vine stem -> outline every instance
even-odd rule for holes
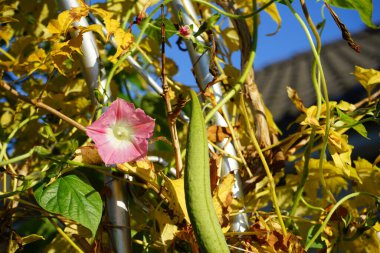
[[[4,54],[5,56],[13,62],[16,60],[15,58],[1,47],[0,48],[0,53]]]
[[[324,229],[327,225],[331,217],[337,208],[341,205],[346,201],[352,198],[356,197],[360,195],[366,195],[374,198],[377,199],[378,197],[371,193],[365,192],[356,192],[348,195],[347,195],[338,201],[330,211],[326,217],[324,221],[320,227],[314,235],[307,244],[305,248],[306,251],[311,247],[314,242],[323,231]]]
[[[76,251],[80,253],[84,253],[84,251],[68,236],[58,225],[53,219],[49,218],[48,218],[49,220],[56,229],[59,234],[73,247]]]
[[[315,127],[312,127],[312,131],[310,135],[310,141],[309,141],[304,154],[304,163],[303,167],[301,180],[298,186],[295,194],[293,200],[293,205],[290,212],[290,216],[294,215],[301,199],[305,184],[309,174],[309,164],[312,148],[315,140],[316,132]],[[317,73],[317,61],[315,57],[312,64],[312,71],[311,69],[312,78],[312,82],[316,93],[317,107],[317,113],[316,117],[319,121],[322,105],[321,106],[322,99],[319,83],[317,79],[317,74],[319,77],[320,72]],[[300,4],[301,4],[304,15],[311,29],[316,40],[317,48],[317,54],[320,55],[321,47],[321,40],[313,21],[310,16],[305,2],[304,0],[300,0]],[[287,226],[291,225],[290,224],[291,219],[287,219]]]
[[[325,102],[326,112],[326,117],[325,122],[326,126],[325,129],[325,133],[323,137],[323,142],[319,162],[319,174],[321,185],[323,189],[329,196],[333,202],[336,202],[334,197],[332,193],[328,190],[323,174],[323,162],[325,159],[326,152],[329,134],[330,126],[330,108],[328,94],[327,86],[320,58],[318,53],[314,45],[314,43],[310,33],[306,25],[302,19],[294,9],[289,2],[289,0],[285,0],[286,4],[290,10],[302,27],[306,35],[313,53],[321,78],[322,88]]]
[[[86,130],[84,126],[74,120],[60,112],[46,104],[38,100],[32,99],[26,96],[22,95],[10,86],[10,85],[3,81],[0,81],[0,87],[1,87],[9,92],[13,95],[22,100],[39,108],[41,108],[51,113],[65,121],[83,132],[87,131]]]
[[[208,123],[214,116],[216,112],[217,112],[241,89],[242,85],[246,79],[248,75],[252,65],[253,64],[256,53],[255,51],[251,51],[249,58],[249,59],[241,76],[238,81],[220,101],[220,102],[213,107],[207,114],[205,117],[205,123]]]
[[[23,154],[19,156],[11,158],[11,159],[3,161],[0,161],[0,167],[6,165],[18,162],[28,158],[33,155],[34,149],[32,149],[26,153]]]
[[[206,1],[202,0],[192,0],[192,2],[196,2],[204,5],[213,9],[223,15],[230,18],[237,19],[244,19],[252,17],[258,14],[272,4],[279,1],[280,0],[272,0],[266,3],[259,8],[253,12],[249,14],[244,15],[240,15],[232,14],[221,9],[213,5]]]
[[[182,163],[180,147],[175,118],[173,118],[173,112],[171,103],[170,98],[170,88],[167,83],[165,67],[166,60],[165,49],[166,38],[165,37],[164,9],[164,5],[161,5],[161,17],[162,21],[161,26],[161,73],[162,85],[163,91],[162,96],[164,99],[166,108],[168,115],[168,121],[174,149],[176,164],[176,177],[178,178],[180,177],[183,165]]]
[[[250,138],[253,143],[255,148],[258,153],[260,159],[267,175],[269,183],[269,187],[274,208],[280,224],[284,236],[288,235],[287,234],[286,228],[283,220],[281,212],[279,207],[278,200],[276,195],[275,186],[274,180],[270,170],[263,153],[258,142],[251,125],[248,123],[249,119],[244,102],[244,100],[240,99],[242,100],[242,104],[241,106],[244,119],[247,123],[248,131]]]
[[[137,45],[140,43],[143,38],[145,31],[149,26],[150,22],[149,22],[160,8],[160,5],[159,5],[153,9],[149,16],[144,19],[140,32],[140,33],[135,42],[133,48],[120,57],[120,59],[114,64],[109,73],[108,76],[105,87],[106,90],[110,85],[112,80],[118,68],[126,61],[127,57],[134,53],[137,49]],[[168,3],[172,1],[173,0],[167,0],[162,2],[162,5],[166,5]]]

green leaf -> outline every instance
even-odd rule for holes
[[[42,146],[35,146],[34,148],[34,152],[35,152],[39,155],[43,157],[49,156],[51,154],[51,150],[50,152],[49,150]]]
[[[326,248],[326,244],[322,239],[320,234],[319,236],[314,242],[311,246],[310,248],[321,249],[322,249]],[[322,224],[315,224],[317,225],[313,225],[309,230],[307,235],[306,244],[307,245],[308,243],[314,235],[319,229],[321,225]]]
[[[161,43],[161,29],[162,21],[160,17],[153,22],[151,24],[146,30],[146,35],[158,43]],[[164,20],[165,28],[165,40],[168,41],[168,39],[172,36],[177,33],[177,30],[173,23],[168,19],[165,18]]]
[[[341,120],[349,126],[347,127],[351,127],[355,130],[361,135],[366,138],[368,138],[367,136],[367,132],[365,126],[361,123],[343,112],[337,108],[336,108],[338,115],[340,119]]]
[[[95,235],[102,216],[102,201],[98,192],[94,190],[94,188],[76,175],[72,174],[59,178],[54,182],[50,184],[46,187],[46,183],[35,190],[35,198],[39,205],[46,210],[53,213],[59,214],[75,221],[90,229],[93,235]]]
[[[380,28],[373,23],[372,19],[373,5],[372,0],[360,0],[362,1],[354,0],[330,0],[329,3],[337,7],[349,9],[353,9],[357,10],[359,14],[362,21],[369,27],[376,29]]]
[[[277,2],[285,5],[287,5],[287,4],[285,0],[281,0]],[[293,1],[294,0],[288,0],[287,3],[288,1],[291,5]]]

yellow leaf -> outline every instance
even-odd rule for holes
[[[133,42],[133,36],[131,33],[127,32],[120,28],[118,28],[115,33],[114,36],[117,45],[117,50],[115,54],[110,58],[110,61],[115,61],[119,56],[128,51]]]
[[[15,115],[9,111],[4,112],[1,116],[0,120],[0,124],[2,128],[5,128],[11,124],[13,120],[13,116]]]
[[[231,52],[239,50],[240,45],[239,41],[239,37],[235,29],[229,27],[224,30],[223,30],[221,34],[223,38],[223,40],[226,44],[228,48]]]
[[[91,8],[92,13],[99,16],[104,20],[107,18],[110,18],[113,14],[110,12],[100,8],[92,7]]]
[[[232,202],[233,197],[232,196],[232,188],[235,181],[234,175],[232,174],[228,174],[222,178],[219,184],[215,189],[213,193],[213,202],[216,213],[218,217],[219,223],[224,227],[228,225],[229,216],[230,210],[230,206]]]
[[[378,71],[374,69],[368,69],[362,68],[358,66],[355,66],[355,70],[353,74],[354,74],[356,78],[360,83],[367,91],[369,94],[380,82],[380,71]]]
[[[81,47],[83,39],[83,34],[81,33],[80,32],[77,36],[69,40],[68,45],[70,50],[74,51],[80,54],[82,54],[81,49]]]
[[[61,28],[62,30],[60,23],[59,25],[59,21],[57,19],[53,19],[51,20],[50,20],[47,27],[49,32],[52,34],[60,34],[61,32]]]
[[[288,86],[287,87],[287,92],[288,96],[293,103],[300,112],[306,112],[306,108],[303,103],[303,102],[298,95],[298,93],[292,88]]]
[[[344,174],[342,170],[337,168],[333,162],[329,161],[324,161],[322,164],[323,171],[327,186],[335,194],[339,194],[342,188],[347,190],[348,185],[347,180],[343,179]],[[318,190],[320,186],[319,163],[319,159],[310,159],[309,164],[309,173],[306,186],[305,184],[305,196],[314,202],[318,197]],[[300,174],[304,165],[304,161],[302,160],[296,163],[296,167],[298,174]],[[294,175],[290,175],[286,177],[294,180]]]
[[[64,35],[71,24],[72,24],[73,20],[74,19],[70,18],[70,12],[71,11],[68,10],[64,11],[59,14],[57,19],[52,19],[48,24],[48,31],[53,34],[59,34],[64,33]]]
[[[313,105],[313,106],[310,107],[306,109],[306,118],[299,124],[303,125],[320,126],[320,125],[316,117],[317,113],[317,107]]]
[[[281,17],[277,9],[277,7],[275,3],[273,3],[264,9],[269,15],[277,24],[277,27],[275,32],[268,35],[272,35],[276,33],[281,27],[282,22]],[[263,5],[271,1],[269,0],[260,0],[257,2],[262,4],[260,5]]]
[[[64,231],[66,234],[73,235],[78,235],[82,237],[91,238],[92,236],[92,232],[87,228],[75,222],[69,220],[65,220],[65,226]]]
[[[93,145],[88,145],[90,146],[85,146],[78,148],[75,152],[75,157],[73,160],[73,161],[87,164],[103,164],[103,162],[99,155],[97,150],[95,146]]]
[[[162,227],[161,236],[161,240],[167,245],[174,239],[177,231],[178,231],[178,227],[176,225],[168,223],[165,223],[163,229]]]
[[[352,146],[348,144],[348,136],[331,130],[328,139],[328,148],[331,155],[333,159],[335,166],[343,172],[347,177],[355,180],[361,183],[361,180],[356,171],[351,165],[351,160]]]
[[[165,186],[167,187],[169,195],[171,199],[169,203],[170,209],[173,210],[175,215],[179,217],[179,222],[181,222],[184,218],[189,225],[190,221],[186,206],[185,198],[184,185],[184,179],[182,178],[177,179],[173,180],[166,178],[165,181]]]
[[[104,35],[102,28],[102,26],[98,24],[93,24],[86,27],[79,26],[81,27],[79,27],[80,31],[82,34],[87,32],[91,31],[95,32],[101,36],[104,41],[107,41],[107,39]]]
[[[228,83],[231,84],[235,84],[237,80],[237,79],[240,75],[240,70],[229,64],[226,64],[223,69],[225,74],[227,75],[228,79]]]
[[[380,196],[380,189],[379,185],[380,179],[380,171],[379,167],[375,166],[365,159],[359,157],[358,159],[354,161],[354,166],[362,181],[362,184],[353,184],[353,190],[356,192],[368,192],[376,196]],[[357,208],[361,208],[364,207],[368,209],[368,210],[377,208],[376,203],[373,198],[367,197],[361,197],[359,198],[355,198],[350,201],[350,206]]]
[[[109,40],[109,37],[115,33],[120,27],[120,23],[118,20],[114,19],[112,19],[113,14],[112,13],[99,8],[91,8],[91,10],[94,14],[99,16],[103,19],[107,33],[107,40]]]
[[[118,20],[109,18],[105,18],[104,21],[106,28],[108,32],[108,37],[107,35],[108,39],[110,35],[112,35],[117,32],[117,31],[120,27],[120,22]]]
[[[356,109],[355,105],[352,104],[342,100],[343,101],[341,101],[337,104],[337,108],[343,111],[354,111]]]
[[[12,28],[11,28],[8,24],[4,26],[0,26],[0,39],[4,40],[6,44],[7,48],[9,46],[9,42],[12,37],[13,37],[14,32]]]
[[[372,227],[374,228],[376,232],[380,232],[380,222],[376,222],[376,224]]]
[[[47,56],[45,52],[42,48],[38,48],[37,51],[34,52],[30,55],[28,57],[24,62],[14,67],[17,69],[19,68],[25,70],[30,73],[38,69],[42,70],[43,71],[48,71],[50,68],[51,67],[46,64],[45,65],[46,58]]]
[[[75,7],[69,10],[70,17],[74,20],[72,21],[78,21],[83,17],[84,17],[88,16],[89,8],[86,4],[81,4],[81,6],[77,7]]]

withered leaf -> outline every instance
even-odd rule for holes
[[[208,137],[209,141],[214,142],[220,142],[227,138],[231,137],[231,130],[230,132],[229,128],[215,125],[211,125],[207,130],[208,130]]]

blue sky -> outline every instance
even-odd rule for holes
[[[260,15],[262,22],[259,28],[259,36],[257,54],[255,61],[255,66],[257,70],[277,61],[289,58],[298,53],[310,50],[310,46],[304,33],[300,25],[287,7],[281,4],[277,4],[278,9],[282,18],[282,29],[275,35],[269,37],[265,35],[272,32],[276,29],[276,24],[271,20],[267,14]],[[361,20],[358,13],[354,10],[350,10],[333,7],[334,10],[351,33],[351,35],[366,28],[365,24]],[[324,14],[327,20],[325,28],[321,38],[324,44],[332,41],[341,39],[341,33],[328,12],[327,8],[324,8]],[[306,1],[311,17],[315,23],[322,21],[321,10],[324,1],[308,0]],[[380,24],[380,1],[373,0],[373,20],[376,24]],[[303,17],[299,1],[294,1],[293,6],[299,14]]]

